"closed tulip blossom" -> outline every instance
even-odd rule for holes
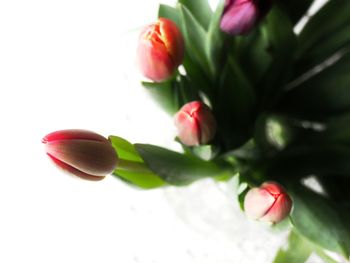
[[[216,121],[209,107],[203,103],[199,101],[195,101],[186,104],[177,112],[174,119],[178,132],[178,137],[182,143],[188,146],[193,146],[202,144],[206,144],[214,137],[216,130]]]
[[[248,217],[258,220],[266,222],[277,223],[281,221],[286,218],[289,214],[291,210],[292,206],[292,201],[291,199],[283,187],[277,183],[273,182],[266,182],[258,188],[253,188],[249,190],[245,197],[244,204],[244,210]]]
[[[47,155],[51,158],[56,165],[68,172],[84,179],[93,180],[101,180],[107,175],[112,173],[116,166],[118,157],[110,142],[104,137],[91,131],[71,129],[72,130],[64,130],[51,133],[44,137],[42,141],[45,145]]]
[[[221,29],[225,32],[232,35],[242,35],[248,33],[265,15],[269,10],[271,6],[271,0],[225,0],[225,5],[220,25]]]
[[[137,55],[139,68],[144,76],[156,82],[161,82],[171,77],[178,66],[182,63],[184,55],[184,41],[181,33],[176,24],[171,20],[164,18],[159,18],[156,22],[146,27],[142,32],[140,36],[138,47]]]

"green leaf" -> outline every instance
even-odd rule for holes
[[[315,249],[317,254],[324,262],[325,263],[338,263],[340,262],[336,260],[327,255],[322,249]]]
[[[252,139],[250,140],[240,147],[236,149],[231,151],[225,152],[223,156],[229,160],[234,157],[234,161],[237,160],[243,160],[245,161],[250,160],[248,161],[256,160],[260,158],[260,154],[259,150],[256,146],[256,142]]]
[[[142,82],[142,84],[145,88],[147,92],[153,99],[156,103],[168,113],[172,115],[177,112],[180,106],[176,96],[178,91],[174,82],[175,81],[169,81],[165,82],[161,82],[159,83],[153,82]]]
[[[315,47],[310,50],[305,54],[300,59],[297,63],[297,67],[298,69],[297,74],[301,75],[306,72],[306,71],[315,67],[329,58],[333,55],[342,50],[342,48],[350,48],[350,21],[349,24],[343,27],[336,32],[330,37],[327,37],[327,39],[323,40]]]
[[[294,25],[295,24],[301,19],[303,15],[306,15],[306,13],[309,8],[314,1],[315,0],[296,0],[292,1],[288,0],[279,0],[282,6],[285,11],[289,16]]]
[[[144,160],[150,169],[164,180],[170,184],[180,186],[189,184],[199,179],[207,177],[214,177],[221,176],[228,173],[231,173],[230,168],[224,163],[219,163],[211,161],[205,161],[196,157],[182,154],[159,147],[146,144],[134,144],[137,150]]]
[[[244,211],[244,203],[245,197],[249,190],[248,185],[243,183],[244,184],[239,185],[245,188],[244,189],[244,190],[238,193],[238,199],[239,205],[241,210]]]
[[[350,45],[350,2],[342,0],[332,0],[325,4],[326,5],[310,19],[300,34],[299,39],[299,46],[298,59],[299,57],[298,70],[299,74],[305,73],[303,72],[314,67],[325,60],[344,47]]]
[[[293,25],[288,17],[278,5],[275,5],[266,18],[262,28],[265,30],[269,43],[270,43],[268,49],[272,57],[272,62],[269,67],[260,84],[258,84],[263,96],[263,106],[268,108],[272,97],[276,96],[281,89],[288,81],[291,75],[294,58],[294,52],[296,49],[297,43],[296,36],[293,30]]]
[[[312,146],[320,147],[320,141],[324,146],[329,145],[337,145],[350,147],[350,114],[331,117],[322,122],[312,122],[291,117],[286,115],[264,114],[260,114],[255,127],[255,141],[260,148],[262,153],[267,156],[275,153],[287,147]]]
[[[158,83],[150,82],[142,82],[142,84],[146,89],[148,93],[163,109],[171,115],[174,115],[185,103],[196,100],[200,99],[197,88],[187,77],[182,75],[178,74],[176,80],[172,80],[165,82]]]
[[[233,59],[229,58],[227,63],[221,75],[221,82],[217,90],[218,94],[216,99],[213,104],[213,110],[219,126],[218,130],[225,146],[226,146],[225,151],[231,150],[244,144],[251,136],[254,123],[254,113],[256,105],[256,99],[254,91],[251,85],[242,71]]]
[[[208,30],[206,35],[205,48],[210,69],[212,76],[216,76],[220,70],[220,63],[222,59],[223,48],[225,37],[224,33],[220,30],[220,23],[222,14],[224,7],[224,2],[221,0],[210,22]],[[204,0],[206,2],[208,1]]]
[[[111,135],[113,136],[109,136],[109,139],[113,147],[116,151],[118,155],[118,157],[125,160],[139,162],[143,163],[143,160],[135,149],[133,145],[129,142],[121,137],[115,136]]]
[[[235,55],[239,61],[240,66],[241,64],[242,69],[256,87],[256,89],[260,89],[260,85],[255,85],[260,82],[262,78],[268,69],[272,61],[272,56],[269,50],[270,43],[268,39],[267,33],[264,27],[256,27],[249,35],[237,37],[238,41],[236,53]]]
[[[299,135],[299,131],[294,123],[297,122],[293,120],[284,116],[281,116],[263,113],[259,115],[256,122],[254,138],[256,143],[259,147],[263,156],[270,156],[281,150],[285,148]]]
[[[296,87],[285,93],[283,98],[277,107],[278,110],[287,114],[313,120],[323,120],[336,114],[344,113],[350,110],[350,94],[349,90],[350,80],[350,52],[348,52],[335,63]]]
[[[324,132],[320,134],[321,140],[326,141],[332,143],[341,144],[350,146],[350,114],[345,114],[345,115],[333,117],[327,120],[325,124],[327,128]]]
[[[208,161],[212,159],[217,156],[218,150],[214,145],[207,145],[191,146],[187,146],[182,143],[177,137],[176,140],[176,141],[180,143],[185,154],[193,155],[201,159]]]
[[[209,75],[205,72],[204,71],[201,66],[197,65],[195,61],[194,61],[187,55],[186,55],[183,62],[183,65],[186,71],[186,76],[191,83],[193,85],[197,88],[196,89],[202,92],[208,96],[212,93],[212,88],[210,79]]]
[[[288,246],[286,249],[282,248],[279,250],[273,262],[274,263],[302,263],[307,261],[313,250],[313,246],[311,243],[301,236],[293,231],[291,231],[291,232],[288,239]]]
[[[139,188],[146,189],[151,189],[160,187],[165,186],[165,182],[153,173],[151,172],[141,172],[122,170],[117,170],[112,174],[116,176],[117,176],[121,179],[134,186],[141,187]]]
[[[193,147],[192,151],[194,155],[204,160],[211,160],[215,154],[213,145],[202,145],[194,147]]]
[[[229,187],[234,190],[234,194],[238,196],[237,197],[238,204],[241,210],[244,211],[244,200],[245,196],[250,189],[248,186],[247,182],[246,182],[244,177],[239,173],[237,173],[231,178],[230,179],[228,182]]]
[[[177,24],[180,29],[181,26],[179,14],[177,9],[170,6],[164,4],[160,4],[159,6],[158,13],[158,17],[160,17],[167,18],[171,20]]]
[[[324,145],[318,141],[318,145],[304,145],[296,147],[289,147],[282,151],[274,158],[267,163],[268,168],[266,173],[272,176],[276,176],[285,180],[287,175],[289,179],[297,180],[298,178],[307,176],[313,174],[324,176],[330,174],[337,174],[346,177],[350,177],[350,148],[339,145]]]
[[[293,25],[288,17],[279,5],[275,5],[270,12],[266,18],[263,24],[264,30],[266,30],[267,37],[270,43],[269,49],[274,58],[276,57],[282,61],[280,57],[285,56],[290,57],[293,53],[293,51],[297,44],[296,36],[293,30]]]
[[[325,198],[304,187],[298,186],[300,187],[294,187],[291,191],[294,207],[291,216],[292,222],[298,233],[302,235],[312,242],[324,248],[341,254],[348,258],[349,257],[350,243],[350,237],[342,221],[339,213],[338,213],[335,205]]]
[[[346,114],[342,115],[338,115],[327,119],[324,122],[311,124],[311,125],[318,127],[318,129],[301,129],[302,124],[299,124],[298,127],[292,127],[299,132],[299,137],[298,139],[304,143],[313,144],[317,145],[320,141],[325,145],[340,145],[350,147],[350,114]]]
[[[189,44],[192,48],[196,49],[196,46],[192,46],[191,41],[192,36],[186,37],[190,31],[185,28],[187,30],[183,31],[185,23],[181,17],[180,10],[166,5],[161,4],[159,7],[158,16],[163,17],[170,19],[176,23],[181,30],[184,36],[185,43],[187,46],[185,50],[186,54],[183,63],[183,65],[186,71],[186,76],[190,81],[193,86],[196,86],[196,90],[202,90],[206,95],[210,91],[208,68],[202,65],[202,61],[205,60],[204,55],[205,51],[201,52],[204,54],[195,55],[188,48]],[[185,16],[189,16],[186,20],[190,28],[192,27],[192,22],[198,26],[198,21],[194,20],[194,17],[190,14]],[[199,27],[198,32],[204,36],[203,32],[204,30],[200,24]],[[203,42],[203,51],[204,49],[204,41]]]
[[[205,73],[210,74],[209,66],[208,64],[205,47],[206,37],[206,31],[195,18],[189,10],[183,5],[179,4],[178,7],[181,19],[181,27],[185,42],[186,54],[192,60],[199,66],[203,69]]]
[[[179,2],[189,10],[202,26],[205,29],[207,29],[209,25],[209,21],[210,21],[212,15],[212,11],[209,5],[209,1],[207,0],[179,0]]]
[[[322,185],[322,187],[329,198],[333,200],[338,204],[340,205],[349,204],[350,202],[350,194],[349,189],[350,181],[350,177],[345,177],[341,175],[335,174],[328,174],[326,175],[317,177],[318,182]]]
[[[181,97],[181,101],[183,102],[181,105],[181,106],[185,104],[186,103],[193,101],[200,100],[200,98],[199,93],[197,89],[198,87],[187,78],[187,76],[179,75],[178,82],[178,86],[179,86],[178,90],[179,90],[177,97]]]
[[[124,139],[120,137],[116,136],[109,136],[109,140],[110,140],[117,153],[119,158],[117,167],[112,174],[127,182],[133,185],[144,189],[148,189],[160,187],[165,185],[164,181],[150,170],[147,167],[144,163],[141,157],[135,149],[133,145]]]

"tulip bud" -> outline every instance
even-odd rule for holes
[[[208,143],[214,136],[216,131],[216,121],[211,111],[208,106],[203,103],[199,101],[195,101],[186,104],[176,113],[175,118],[175,125],[178,131],[178,136],[181,142],[186,145],[191,146]]]
[[[47,155],[61,168],[84,179],[93,180],[101,180],[107,175],[112,173],[116,166],[118,158],[116,153],[110,142],[102,136],[91,131],[70,129],[72,130],[64,130],[51,133],[44,137],[42,141],[45,145]]]
[[[159,18],[157,22],[146,27],[143,31],[140,36],[138,47],[138,62],[140,69],[144,76],[156,82],[160,82],[170,78],[176,69],[182,62],[184,55],[184,41],[181,33],[176,24],[171,20],[164,18]]]
[[[222,17],[220,26],[223,31],[229,34],[236,35],[240,35],[248,33],[265,15],[269,10],[271,6],[271,0],[225,0],[225,5]]]
[[[291,210],[292,206],[292,201],[291,199],[282,186],[277,183],[273,182],[266,182],[258,188],[253,188],[249,190],[245,197],[244,204],[245,213],[251,218],[266,222],[278,223],[288,216]]]

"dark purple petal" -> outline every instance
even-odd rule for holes
[[[220,26],[223,31],[229,34],[236,35],[244,34],[250,31],[254,27],[257,22],[259,18],[259,11],[256,4],[250,0],[238,0],[234,1],[230,1],[234,3],[226,8],[223,14]]]

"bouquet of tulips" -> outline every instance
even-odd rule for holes
[[[58,166],[84,179],[101,180],[109,173],[134,186],[144,189],[172,186],[186,186],[198,180],[209,177],[222,182],[234,180],[238,182],[237,199],[248,218],[266,222],[273,226],[281,223],[290,228],[289,245],[277,253],[274,263],[301,263],[306,261],[312,253],[316,253],[327,262],[337,262],[332,257],[332,252],[349,260],[350,246],[350,112],[350,0],[330,0],[317,12],[309,18],[300,30],[295,30],[295,25],[304,17],[314,0],[228,0],[219,2],[214,11],[206,0],[179,0],[176,6],[159,5],[159,20],[144,28],[140,35],[137,52],[138,64],[142,73],[147,80],[142,82],[143,88],[172,116],[178,132],[176,140],[183,148],[182,153],[149,144],[134,144],[117,136],[111,136],[107,139],[93,132],[82,130],[65,130],[52,133],[43,138],[47,153]]]

